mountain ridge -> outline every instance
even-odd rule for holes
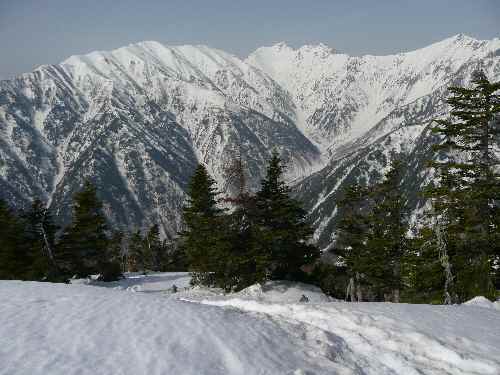
[[[55,65],[44,65],[10,80],[0,81],[0,195],[22,208],[36,195],[51,203],[65,221],[69,219],[71,196],[88,177],[103,186],[99,191],[111,222],[124,227],[141,227],[162,219],[162,235],[174,235],[180,224],[179,214],[191,172],[198,161],[205,163],[222,188],[229,189],[223,182],[227,165],[237,155],[242,154],[248,168],[250,189],[256,189],[270,151],[276,147],[290,167],[287,179],[293,182],[298,198],[304,201],[317,228],[316,237],[326,247],[334,231],[335,201],[344,184],[361,178],[360,163],[377,148],[384,156],[392,148],[416,149],[410,143],[423,132],[425,121],[448,113],[443,98],[448,84],[468,84],[472,70],[483,68],[491,79],[500,79],[500,40],[481,41],[459,34],[419,50],[386,56],[347,56],[323,44],[292,49],[285,44],[259,48],[244,59],[210,47],[189,45],[170,47],[154,41],[146,41],[109,51],[96,51],[83,55],[74,55]],[[380,145],[381,140],[400,131],[399,144]],[[353,164],[344,168],[338,162],[349,155]],[[407,129],[411,123],[420,126],[418,135]],[[348,179],[329,178],[349,170]],[[382,170],[388,160],[376,160]],[[380,173],[372,173],[372,181],[380,177]]]

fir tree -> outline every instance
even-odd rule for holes
[[[347,289],[347,296],[351,301],[374,300],[390,300],[399,303],[404,278],[406,262],[410,254],[410,250],[406,235],[408,228],[404,213],[404,201],[401,191],[402,163],[396,160],[392,164],[382,181],[369,189],[356,184],[347,189],[340,204],[342,216],[337,227],[337,235],[335,247],[335,252],[340,256],[346,267],[350,279]]]
[[[143,260],[144,244],[144,240],[139,229],[138,231],[133,232],[128,242],[127,267],[129,272],[136,272],[145,270],[145,263]]]
[[[160,271],[165,260],[165,249],[162,242],[160,238],[159,227],[157,224],[151,225],[151,227],[145,237],[146,245],[146,256],[145,258],[146,268],[156,271]]]
[[[204,166],[200,164],[196,169],[189,186],[188,191],[188,201],[183,210],[183,217],[185,225],[185,229],[181,234],[181,242],[186,255],[190,270],[193,276],[193,282],[208,285],[214,285],[214,273],[217,269],[217,264],[220,264],[220,259],[223,259],[228,252],[229,246],[224,228],[224,223],[223,210],[218,207],[218,192],[215,186],[215,182],[210,176]]]
[[[256,195],[256,214],[255,221],[258,227],[256,251],[254,251],[258,272],[265,272],[271,279],[299,279],[302,273],[301,267],[307,264],[313,264],[319,255],[318,249],[313,245],[309,243],[313,233],[312,229],[306,219],[306,213],[298,202],[290,197],[290,188],[283,182],[284,166],[277,152],[273,152],[267,168],[267,173],[261,184],[261,189]]]
[[[364,276],[367,272],[371,262],[368,249],[366,244],[369,223],[367,216],[370,208],[369,190],[358,184],[354,184],[346,188],[343,198],[339,203],[340,209],[340,219],[337,228],[334,252],[339,256],[341,261],[345,265],[349,279],[346,294],[346,298],[352,301],[361,301],[363,300]]]
[[[120,277],[122,272],[126,270],[125,243],[125,235],[123,231],[117,230],[113,230],[111,235],[110,242],[107,253],[108,262],[109,262],[108,274],[115,274],[115,276],[109,276],[112,278],[116,277],[116,278]]]
[[[498,261],[500,242],[499,212],[500,200],[500,176],[497,169],[498,163],[493,152],[494,147],[498,147],[500,131],[497,117],[500,110],[500,82],[490,83],[483,72],[475,72],[471,88],[453,87],[449,89],[452,95],[447,101],[452,106],[451,119],[437,120],[433,131],[444,139],[435,149],[440,152],[441,160],[429,163],[437,171],[438,183],[427,188],[426,195],[433,201],[433,226],[442,228],[442,244],[440,251],[448,260],[445,264],[451,269],[454,289],[451,294],[457,297],[450,302],[460,302],[481,294],[494,298],[494,263]]]
[[[19,219],[1,198],[0,201],[0,279],[29,279],[30,275],[31,262],[29,250],[23,240],[23,228]]]
[[[179,239],[165,239],[163,246],[166,250],[166,258],[163,265],[163,271],[173,271],[177,272],[182,271],[188,271],[188,266],[185,252],[184,251],[184,247],[180,245]]]
[[[402,177],[402,161],[394,160],[390,168],[384,177],[383,181],[375,186],[372,191],[374,203],[369,219],[370,227],[366,244],[370,254],[369,260],[371,264],[368,272],[372,285],[384,296],[384,300],[400,301],[400,295],[403,284],[403,269],[405,260],[410,253],[406,235],[408,227],[404,211],[404,200],[401,187]]]
[[[231,245],[227,257],[229,261],[224,270],[224,276],[231,287],[236,290],[242,289],[255,283],[264,281],[266,277],[265,267],[258,267],[259,264],[264,264],[263,260],[268,258],[259,251],[259,240],[260,232],[258,228],[258,218],[256,214],[256,201],[255,197],[245,192],[240,192],[232,201],[233,207],[233,211],[226,217],[227,225],[226,224],[228,238]]]
[[[67,271],[80,277],[86,277],[92,274],[102,274],[107,272],[110,261],[108,252],[109,240],[107,235],[108,229],[104,215],[102,213],[102,204],[98,199],[95,186],[89,182],[86,182],[82,190],[75,195],[73,209],[73,219],[71,225],[65,228],[61,238],[59,249],[61,251],[60,256],[62,263]]]
[[[247,190],[245,164],[240,153],[234,157],[232,162],[226,170],[226,182],[228,190],[234,194],[224,200],[230,203],[232,207],[231,213],[227,217],[227,232],[231,245],[227,263],[224,269],[223,276],[225,284],[236,290],[242,289],[248,286],[266,279],[265,267],[257,267],[257,264],[264,264],[262,261],[264,257],[258,251],[257,241],[259,234],[257,228],[258,227],[255,195],[250,194]]]

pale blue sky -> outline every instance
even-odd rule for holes
[[[500,0],[351,0],[347,1],[325,0],[162,0],[0,0],[0,78],[4,79],[46,63],[58,63],[70,55],[115,48],[143,40],[154,40],[168,44],[203,44],[223,49],[243,58],[257,47],[284,41],[293,46],[322,43],[350,54],[385,54],[418,48],[461,32],[480,39],[500,38]]]

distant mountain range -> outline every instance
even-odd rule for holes
[[[373,182],[381,177],[393,153],[405,153],[409,167],[405,180],[410,208],[415,212],[421,210],[422,203],[417,193],[429,176],[424,161],[432,157],[431,136],[427,127],[432,118],[446,116],[449,109],[444,101],[448,85],[467,85],[474,70],[482,68],[491,80],[500,80],[500,39],[482,41],[460,34],[419,50],[387,56],[349,56],[323,45],[309,46],[293,49],[282,43],[257,49],[245,61],[223,51],[203,46],[165,46],[156,42],[142,42],[111,51],[71,57],[59,64],[42,66],[15,79],[0,81],[0,196],[18,207],[25,207],[34,196],[44,199],[56,209],[63,221],[69,220],[71,199],[87,177],[96,182],[109,219],[118,226],[137,229],[158,221],[164,234],[174,233],[180,225],[180,213],[189,179],[197,163],[204,162],[224,190],[225,167],[240,153],[247,165],[251,189],[256,189],[272,150],[277,149],[288,163],[288,177],[298,197],[305,203],[316,229],[315,237],[323,249],[332,242],[337,214],[336,199],[345,185],[358,180]]]

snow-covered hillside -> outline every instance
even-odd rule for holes
[[[164,233],[176,231],[188,180],[197,162],[204,162],[223,188],[225,166],[240,152],[248,167],[250,187],[256,188],[272,148],[278,149],[289,164],[288,177],[296,186],[298,197],[305,202],[317,229],[316,236],[322,246],[328,246],[335,226],[337,193],[349,182],[362,179],[376,180],[387,165],[391,152],[404,150],[411,157],[412,173],[407,183],[410,192],[416,192],[424,178],[424,158],[429,156],[430,137],[425,128],[431,119],[448,113],[443,99],[450,84],[467,84],[473,71],[481,67],[491,80],[500,80],[500,40],[479,41],[464,35],[458,35],[415,51],[388,56],[349,56],[322,45],[293,49],[283,44],[258,49],[244,60],[222,51],[202,46],[165,46],[156,42],[142,42],[111,51],[101,51],[69,58],[60,64],[40,67],[15,79],[0,82],[0,195],[20,207],[36,196],[51,203],[67,222],[71,197],[87,177],[97,182],[108,216],[114,223],[131,228],[159,222]],[[420,203],[413,193],[409,197],[415,209]]]
[[[500,311],[477,300],[469,305],[457,306],[438,306],[383,303],[356,303],[332,302],[317,289],[303,284],[275,283],[252,287],[235,295],[223,295],[215,290],[185,289],[189,279],[186,273],[135,275],[116,283],[93,285],[72,285],[11,281],[0,281],[0,317],[0,375],[44,374],[246,374],[371,374],[375,375],[394,374],[500,374]],[[298,302],[301,295],[306,295],[310,302]],[[175,283],[177,294],[171,290]]]

